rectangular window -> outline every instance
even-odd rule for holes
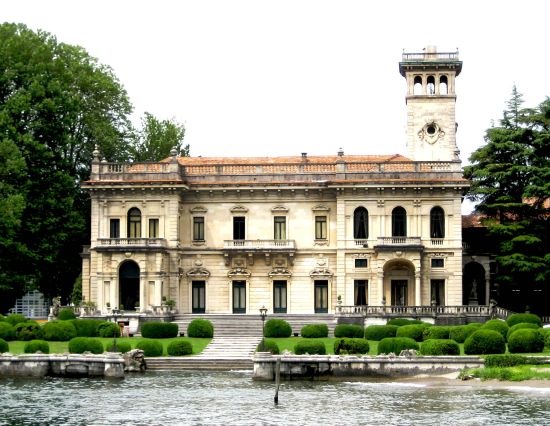
[[[205,281],[192,281],[192,313],[205,313]]]
[[[445,304],[445,280],[439,279],[435,280],[431,280],[431,299],[432,303],[438,306],[441,306]]]
[[[110,219],[110,238],[120,238],[120,219]]]
[[[245,217],[233,217],[233,240],[244,240],[245,238]]]
[[[354,280],[354,304],[357,306],[364,306],[368,304],[368,280]]]
[[[431,259],[431,267],[434,268],[443,268],[444,266],[444,259],[440,258],[435,258]]]
[[[158,238],[159,236],[159,221],[158,217],[153,219],[149,219],[149,238]]]
[[[275,216],[274,219],[274,239],[277,240],[286,240],[286,217],[284,216]]]
[[[316,216],[315,219],[315,239],[321,240],[323,239],[327,239],[327,217],[325,216]]]
[[[233,281],[233,313],[246,313],[246,281],[242,281]]]
[[[205,237],[204,236],[204,217],[193,217],[193,240],[196,241],[204,241]]]
[[[324,280],[316,280],[314,283],[314,309],[315,313],[328,313],[328,281]]]
[[[273,282],[273,288],[274,292],[273,296],[274,304],[273,302],[274,309],[274,313],[287,313],[287,281],[283,280],[277,280]]]
[[[368,260],[366,259],[355,259],[355,268],[367,268],[368,266]]]

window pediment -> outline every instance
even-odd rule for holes
[[[238,268],[233,268],[228,272],[227,276],[230,278],[234,278],[238,277],[243,278],[249,278],[251,275],[250,271],[245,268],[236,267]]]
[[[210,272],[205,268],[201,267],[196,267],[191,269],[186,273],[187,277],[196,278],[198,277],[203,278],[207,278],[210,276]]]
[[[330,210],[330,208],[329,207],[325,205],[320,204],[315,206],[312,209],[313,212],[329,212]]]
[[[196,206],[188,210],[192,214],[203,214],[207,213],[208,210],[205,207],[201,206]]]
[[[280,205],[273,207],[271,210],[272,213],[288,213],[289,209],[287,207]]]
[[[244,213],[248,212],[248,208],[245,207],[241,205],[237,205],[233,207],[230,210],[231,213]]]

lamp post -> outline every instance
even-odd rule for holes
[[[117,351],[116,337],[116,332],[118,327],[117,316],[121,314],[121,310],[117,307],[116,307],[112,309],[112,312],[114,320],[115,326],[116,326],[114,330],[113,350],[116,351]]]
[[[262,350],[265,350],[264,346],[265,323],[265,319],[267,315],[267,309],[264,304],[259,310],[262,321],[262,340],[261,344]]]

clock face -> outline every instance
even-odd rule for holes
[[[440,139],[444,137],[445,133],[439,126],[437,122],[433,121],[429,121],[431,122],[426,123],[418,133],[419,139],[427,142],[433,144]]]

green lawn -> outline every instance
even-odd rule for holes
[[[493,379],[500,380],[519,381],[535,379],[544,380],[550,380],[550,368],[546,365],[530,365],[521,365],[510,367],[494,367],[486,368],[468,369],[461,372],[461,376],[471,375],[482,380],[488,380]]]

